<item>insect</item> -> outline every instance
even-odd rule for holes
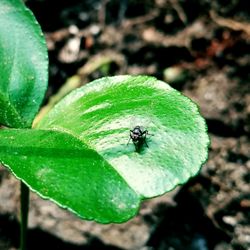
[[[130,130],[130,136],[129,140],[127,144],[128,145],[131,139],[135,147],[135,151],[139,153],[144,143],[148,148],[147,140],[146,142],[146,137],[149,133],[148,134],[148,130],[142,130],[144,129],[140,126],[135,126],[133,130]]]

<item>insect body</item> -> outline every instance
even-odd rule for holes
[[[144,143],[148,148],[148,145],[146,141],[146,137],[148,134],[148,130],[143,130],[142,127],[138,126],[137,126],[132,130],[130,130],[130,137],[128,142],[128,144],[131,138],[132,140],[132,141],[135,147],[136,152],[139,152],[141,148],[143,145]]]

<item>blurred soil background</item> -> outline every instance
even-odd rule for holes
[[[68,250],[101,249],[126,250],[250,250],[250,244],[250,67],[250,6],[248,1],[240,0],[190,1],[180,0],[63,0],[59,1],[43,0],[27,0],[26,4],[31,8],[45,33],[49,52],[50,68],[49,86],[44,104],[53,103],[50,97],[59,91],[63,96],[69,89],[85,84],[94,79],[104,76],[123,74],[144,74],[151,75],[168,82],[174,87],[198,103],[202,114],[206,119],[211,140],[209,158],[199,174],[185,185],[165,195],[143,203],[138,216],[126,223],[117,225],[101,225],[94,222],[83,221],[52,203],[41,199],[35,194],[31,195],[29,230],[29,250],[49,249]],[[19,183],[5,168],[0,168],[0,250],[15,250],[18,246]]]

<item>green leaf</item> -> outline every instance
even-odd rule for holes
[[[108,162],[82,142],[68,134],[55,131],[49,131],[25,129],[20,130],[16,129],[5,129],[0,131],[0,158],[5,166],[9,167],[17,178],[21,179],[35,191],[45,198],[49,198],[63,207],[67,208],[84,218],[89,219],[94,219],[103,223],[107,223],[111,221],[120,222],[127,220],[136,213],[138,209],[139,199],[138,195],[134,192],[112,167]]]
[[[40,122],[35,130],[0,130],[0,160],[11,169],[17,177],[21,179],[34,190],[42,195],[73,211],[85,219],[93,219],[101,223],[125,221],[136,214],[140,201],[149,198],[160,195],[171,190],[177,185],[185,182],[197,173],[207,157],[207,150],[209,142],[205,121],[200,115],[196,104],[165,83],[152,77],[142,76],[119,76],[99,79],[72,92],[50,111]],[[139,153],[135,152],[135,148],[132,142],[128,144],[130,130],[136,125],[144,126],[148,131],[147,141],[148,147],[144,144]]]
[[[99,153],[105,160],[109,162],[134,190],[145,198],[157,196],[173,189],[176,185],[186,182],[188,178],[197,174],[202,164],[207,159],[207,149],[209,141],[205,121],[201,116],[196,105],[189,99],[163,82],[149,76],[120,76],[99,79],[71,93],[64,99],[44,118],[39,127],[45,129],[53,129],[70,133],[84,142]],[[132,143],[127,146],[129,131],[136,125],[144,126],[154,136],[148,136],[148,142],[149,148],[144,147],[144,151],[139,154],[135,151]],[[136,122],[131,128],[131,120]]]
[[[23,4],[21,0],[0,0],[0,73],[1,77],[0,82],[0,123],[6,126],[19,128],[26,127],[30,127],[43,99],[47,86],[47,63],[48,65],[46,44],[41,30],[33,15]]]

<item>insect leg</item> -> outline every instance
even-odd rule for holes
[[[127,144],[128,145],[131,139],[131,136],[130,136],[128,141]]]

